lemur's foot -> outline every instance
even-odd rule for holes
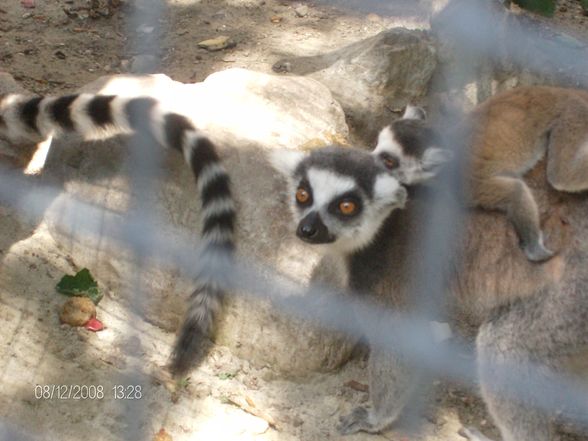
[[[493,441],[493,440],[487,437],[480,432],[475,428],[471,427],[462,427],[458,432],[462,437],[466,438],[471,441]]]
[[[556,254],[547,248],[543,244],[541,239],[535,242],[521,245],[525,254],[530,261],[537,262],[542,262],[548,260]]]
[[[340,417],[339,422],[337,429],[340,434],[345,435],[352,434],[361,431],[368,431],[371,426],[369,422],[369,411],[364,407],[356,407],[351,413],[345,416]]]

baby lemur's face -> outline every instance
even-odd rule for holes
[[[451,158],[450,152],[440,147],[439,137],[425,120],[425,111],[416,107],[408,106],[403,117],[395,121],[380,132],[377,145],[372,153],[402,184],[411,185],[421,183],[430,179],[437,175],[442,165]]]
[[[288,196],[296,225],[296,236],[309,244],[324,246],[325,251],[334,251],[340,253],[349,253],[364,247],[371,242],[386,218],[394,208],[403,208],[407,197],[406,189],[390,174],[377,158],[367,151],[344,147],[327,147],[309,152],[281,151],[273,154],[272,161],[275,167],[285,175],[289,183]]]

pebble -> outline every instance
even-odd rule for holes
[[[215,38],[202,41],[198,43],[198,47],[203,48],[209,51],[217,51],[233,47],[237,44],[228,36],[220,36]]]
[[[382,19],[379,15],[372,13],[371,13],[367,15],[367,18],[370,22],[377,23],[382,21]]]
[[[148,34],[152,33],[154,31],[154,27],[152,26],[148,26],[144,24],[137,28],[137,32],[141,33]]]
[[[222,20],[227,18],[227,11],[223,9],[216,12],[212,15],[212,18],[216,20]]]
[[[152,73],[156,69],[157,65],[157,58],[153,55],[144,54],[140,54],[133,57],[132,61],[130,65],[130,71],[134,73]]]
[[[295,8],[295,12],[298,17],[304,17],[308,15],[309,10],[308,6],[304,5],[301,5]]]

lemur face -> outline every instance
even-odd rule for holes
[[[407,195],[406,189],[383,167],[379,160],[366,151],[343,147],[328,147],[307,153],[288,151],[277,152],[273,156],[272,161],[275,167],[285,175],[289,182],[289,197],[296,227],[296,237],[310,244],[323,246],[328,251],[347,253],[360,249],[370,243],[386,218],[393,209],[404,207]]]
[[[403,184],[409,185],[421,183],[430,179],[437,175],[442,165],[451,158],[450,151],[439,147],[439,137],[425,120],[425,111],[416,107],[408,106],[402,118],[395,121],[380,132],[377,144],[372,154],[376,156],[389,171],[395,177]]]

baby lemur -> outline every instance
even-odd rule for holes
[[[503,371],[495,369],[502,363],[520,367],[517,374],[541,376],[533,390],[554,384],[554,374],[568,372],[568,363],[579,360],[588,361],[588,280],[583,261],[588,255],[588,246],[582,245],[588,235],[588,206],[574,201],[572,217],[577,236],[574,247],[577,260],[564,260],[579,273],[566,274],[558,286],[550,270],[562,257],[540,266],[513,255],[511,244],[493,240],[502,233],[505,224],[493,213],[475,212],[463,230],[463,260],[448,262],[451,280],[446,300],[456,312],[452,317],[475,316],[478,333],[476,344],[482,396],[505,441],[553,441],[549,414],[529,400],[518,400],[506,391],[494,387],[496,381],[510,381]],[[426,259],[422,250],[414,245],[422,239],[431,208],[430,188],[421,185],[411,189],[410,196],[389,173],[379,158],[369,152],[346,147],[327,147],[306,153],[291,151],[275,153],[273,164],[284,175],[288,183],[288,198],[294,218],[295,233],[302,241],[343,258],[347,265],[350,288],[364,294],[364,299],[389,307],[391,312],[415,307],[413,263]],[[377,433],[397,422],[410,399],[418,372],[412,361],[404,356],[381,349],[377,342],[383,337],[392,342],[407,335],[377,335],[378,324],[361,322],[370,345],[369,374],[369,403],[358,407],[340,419],[339,430],[343,435],[363,431]],[[444,295],[439,292],[427,292],[435,301]],[[497,260],[494,255],[511,256]]]
[[[494,96],[474,109],[449,135],[449,139],[461,143],[470,156],[466,162],[469,168],[465,183],[471,205],[504,211],[512,223],[521,241],[521,247],[529,260],[539,262],[553,257],[553,252],[544,246],[537,205],[532,193],[522,177],[542,159],[547,156],[547,178],[552,187],[563,192],[580,192],[588,189],[588,91],[539,86],[518,88]],[[381,130],[374,152],[402,183],[413,184],[429,179],[435,175],[440,165],[449,158],[439,132],[426,122],[423,110],[409,106],[403,117]]]

